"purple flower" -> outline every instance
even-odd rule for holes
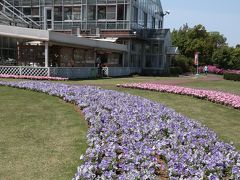
[[[202,179],[206,177],[210,179],[221,179],[227,173],[235,179],[240,178],[240,153],[231,145],[220,141],[215,133],[201,124],[185,117],[162,105],[143,98],[134,96],[124,93],[102,89],[95,87],[70,85],[55,83],[37,81],[15,82],[6,82],[0,81],[0,85],[4,85],[47,93],[54,96],[58,96],[68,102],[74,103],[82,109],[85,118],[89,125],[88,135],[87,133],[88,148],[83,158],[83,163],[77,169],[74,179],[160,179],[156,174],[156,168],[165,167],[169,175],[170,179]],[[159,157],[167,164],[161,166],[158,161]]]

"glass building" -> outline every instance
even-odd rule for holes
[[[170,57],[174,54],[171,42],[169,29],[163,29],[163,19],[166,14],[163,11],[160,0],[0,0],[0,24],[6,24],[10,25],[54,31],[74,35],[80,37],[85,37],[102,41],[110,41],[115,43],[127,45],[128,49],[127,54],[104,51],[98,51],[96,56],[100,56],[104,63],[109,66],[140,67],[144,74],[160,74],[168,72],[170,64]],[[82,48],[75,50],[59,48],[55,52],[50,49],[51,53],[55,56],[64,52],[73,53],[71,56],[77,60],[71,66],[90,66],[95,63],[91,52],[87,52]],[[50,56],[52,66],[70,66],[68,60],[56,60]],[[18,65],[29,65],[29,63],[25,63],[18,57],[19,61]],[[26,52],[22,53],[17,53],[14,49],[14,54],[26,54]],[[28,49],[24,43],[24,51]],[[4,57],[3,52],[0,56]],[[23,49],[21,45],[19,50]],[[42,49],[38,47],[39,51]],[[10,54],[10,48],[8,54]]]
[[[17,12],[18,9],[21,12],[25,15],[29,17],[43,28],[46,29],[52,29],[58,31],[67,31],[72,32],[75,28],[79,28],[82,30],[89,30],[93,28],[99,28],[102,30],[127,30],[147,28],[152,29],[158,29],[162,28],[162,18],[163,11],[161,5],[160,0],[6,0],[10,5],[1,0],[5,5],[11,9],[11,5],[12,5],[17,9],[12,9],[13,11]]]

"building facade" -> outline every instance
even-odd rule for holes
[[[52,44],[50,42],[49,57],[49,66],[66,67],[81,67],[94,66],[96,57],[100,57],[103,65],[110,67],[134,67],[141,68],[141,73],[157,75],[168,72],[171,55],[177,52],[171,44],[170,29],[163,29],[163,20],[166,13],[163,11],[160,0],[0,0],[0,24],[38,29],[64,33],[78,37],[83,37],[92,39],[98,41],[110,41],[114,47],[115,44],[121,44],[127,46],[127,52],[119,52],[106,49],[97,49],[85,47],[75,47]],[[33,65],[40,66],[44,66],[44,56],[42,52],[45,50],[42,42],[36,43],[25,40],[15,40],[11,38],[2,36],[0,39],[9,38],[8,45],[0,44],[0,55],[3,59],[12,54],[11,58],[16,58],[17,65],[24,66],[29,66]],[[29,60],[26,60],[28,56],[33,58]],[[13,43],[17,44],[15,49]],[[35,55],[31,57],[31,52]]]

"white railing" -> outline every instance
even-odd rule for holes
[[[43,67],[37,67],[21,66],[0,66],[0,74],[9,75],[16,75],[33,76],[48,76],[50,75],[49,68]]]
[[[103,67],[102,70],[102,75],[105,76],[109,76],[109,68],[107,67]]]
[[[94,67],[43,67],[39,67],[19,66],[0,66],[0,74],[3,75],[14,75],[35,76],[44,76],[57,77],[61,77],[73,79],[82,78],[90,78],[97,77],[98,68]],[[141,72],[141,68],[135,67],[137,68],[127,67],[103,67],[102,72],[103,75],[106,76],[114,77],[121,76],[125,76],[129,75],[133,73],[139,73]]]
[[[33,27],[35,26],[36,28],[40,28],[41,26],[34,21],[29,17],[24,14],[24,13],[19,10],[14,6],[12,4],[5,0],[1,0],[0,2],[0,6],[2,6],[3,11],[1,12],[5,14],[5,16],[6,16],[14,22],[15,22],[17,18],[23,23],[27,24],[29,27]]]

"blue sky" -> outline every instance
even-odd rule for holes
[[[175,29],[179,29],[182,25],[187,23],[191,27],[195,26],[193,25],[201,24],[205,26],[208,31],[217,31],[224,35],[227,39],[227,43],[231,46],[235,46],[236,44],[240,44],[240,0],[180,0],[161,0],[163,9],[166,10],[170,10],[170,14],[165,16],[164,23],[165,28]]]

